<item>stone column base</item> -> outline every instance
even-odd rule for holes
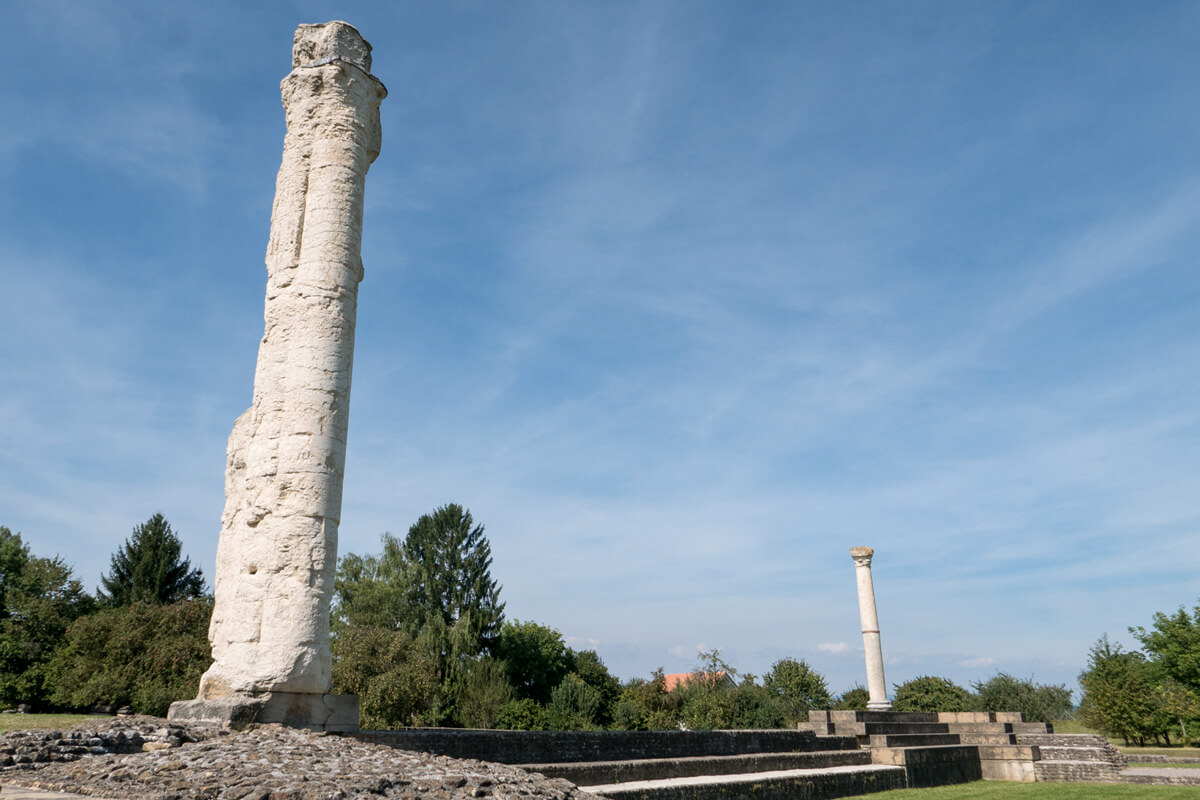
[[[252,723],[277,723],[292,727],[336,733],[353,733],[358,731],[358,697],[351,695],[277,692],[255,694],[235,694],[225,697],[173,702],[169,708],[168,720],[214,723],[239,730]]]
[[[893,707],[890,701],[868,701],[867,706],[867,711],[892,711]]]

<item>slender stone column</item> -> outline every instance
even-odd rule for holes
[[[300,26],[294,34],[293,71],[280,83],[287,127],[268,244],[265,331],[259,350],[251,408],[237,419],[228,442],[225,507],[216,561],[215,606],[209,634],[215,661],[202,678],[198,700],[172,705],[172,718],[275,722],[329,730],[357,730],[357,698],[330,696],[329,610],[336,568],[358,287],[363,275],[360,253],[365,175],[380,150],[379,105],[387,91],[371,73],[371,47],[350,24],[338,22]]]
[[[871,569],[871,563],[874,552],[871,547],[852,547],[850,552],[855,564],[859,604],[868,683],[868,711],[890,711],[893,705],[887,700],[887,695],[880,636]]]

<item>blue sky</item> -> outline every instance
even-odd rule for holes
[[[1000,671],[1073,686],[1093,641],[1197,600],[1200,515],[1200,102],[1200,6],[1187,3],[543,2],[502,3],[6,3],[8,53],[0,131],[0,523],[21,532],[37,554],[62,554],[92,588],[133,526],[161,510],[211,581],[223,496],[224,441],[250,400],[265,286],[263,259],[284,129],[279,97],[295,24],[346,18],[375,45],[375,73],[386,83],[383,154],[370,170],[341,551],[366,553],[440,504],[461,502],[486,526],[509,615],[555,626],[577,648],[594,647],[620,677],[691,668],[697,649],[719,648],[737,668],[760,674],[783,655],[808,659],[838,692],[864,679],[850,546],[872,545],[888,683],[933,673],[967,684]]]

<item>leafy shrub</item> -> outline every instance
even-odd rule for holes
[[[613,720],[614,707],[621,690],[619,681],[610,673],[597,653],[593,649],[571,653],[572,671],[588,685],[597,691],[600,697],[600,706],[594,717],[595,724],[602,726],[610,725]]]
[[[779,701],[788,722],[792,724],[807,720],[808,711],[812,709],[828,709],[832,702],[824,677],[802,660],[786,658],[776,662],[764,679],[764,686],[768,693]]]
[[[548,727],[553,730],[595,730],[599,728],[598,718],[602,704],[602,698],[599,691],[587,683],[577,674],[571,673],[556,687],[552,690],[550,702],[546,708]]]
[[[869,693],[867,689],[860,685],[856,685],[839,696],[831,707],[836,710],[866,711],[869,698]]]
[[[190,600],[167,605],[140,602],[128,606],[105,609],[76,620],[67,631],[63,647],[56,653],[50,667],[51,701],[60,706],[82,709],[103,705],[119,706],[128,705],[137,713],[165,716],[171,701],[195,698],[200,678],[211,662],[207,633],[213,605],[209,600]]]
[[[503,624],[500,634],[497,656],[506,664],[506,676],[520,698],[529,698],[542,705],[550,703],[551,692],[566,676],[571,670],[571,654],[558,631],[531,621],[511,621]]]
[[[360,723],[363,728],[383,729],[423,723],[429,716],[439,684],[434,658],[407,632],[364,626],[349,626],[341,629],[332,642],[334,692],[358,695],[360,704]]]
[[[635,678],[630,680],[623,688],[614,706],[613,727],[620,730],[661,730],[678,728],[680,717],[681,694],[666,692],[664,671],[660,668],[654,672],[651,681]]]
[[[971,710],[971,697],[966,690],[945,678],[934,676],[922,676],[894,686],[893,708],[898,711],[939,712],[958,712]]]
[[[467,662],[459,672],[456,708],[457,719],[460,724],[469,728],[493,728],[497,726],[501,709],[514,698],[514,691],[505,678],[504,663],[486,657],[477,661]]]
[[[549,730],[549,725],[546,710],[539,704],[528,698],[523,698],[510,701],[500,708],[495,723],[496,729],[511,730]]]
[[[1001,671],[986,682],[975,683],[973,687],[978,697],[978,705],[982,711],[1011,711],[1023,713],[1028,722],[1051,722],[1065,718],[1072,709],[1071,692],[1065,685],[1044,685],[1034,683],[1032,679],[1018,679]]]

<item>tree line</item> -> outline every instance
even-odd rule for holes
[[[1145,744],[1149,741],[1171,743],[1173,736],[1185,744],[1200,740],[1200,605],[1189,612],[1182,606],[1173,614],[1155,613],[1150,628],[1135,626],[1128,630],[1141,645],[1139,650],[1128,651],[1103,635],[1090,650],[1086,669],[1078,677],[1084,692],[1080,705],[1080,716],[1085,723],[1109,736],[1122,738],[1127,743]]]
[[[805,720],[810,709],[866,710],[867,691],[859,685],[835,697],[821,674],[803,660],[782,658],[763,676],[739,672],[716,651],[699,653],[697,666],[686,680],[669,682],[661,667],[648,677],[621,681],[611,674],[596,651],[571,649],[557,630],[533,621],[506,619],[500,584],[493,579],[490,543],[467,509],[451,503],[420,517],[402,538],[384,533],[378,555],[347,554],[338,563],[331,623],[334,691],[359,696],[363,728],[436,725],[510,729],[574,729],[761,728],[790,726]],[[211,662],[207,631],[213,606],[202,573],[182,556],[180,540],[162,514],[155,514],[120,546],[94,595],[87,592],[62,558],[35,556],[21,536],[0,525],[0,707],[61,710],[129,707],[137,713],[164,715],[171,701],[194,698],[200,676]],[[893,707],[901,711],[1020,711],[1028,720],[1053,722],[1074,714],[1092,727],[1130,742],[1195,738],[1200,719],[1200,605],[1192,613],[1156,614],[1151,628],[1130,628],[1143,649],[1129,652],[1102,637],[1092,649],[1079,681],[1085,692],[1076,710],[1069,689],[999,673],[966,689],[943,677],[924,675],[894,686]]]
[[[132,535],[116,551],[95,595],[88,593],[61,556],[45,557],[34,555],[20,534],[0,525],[0,706],[38,711],[130,707],[142,713],[164,714],[171,701],[195,694],[200,675],[208,665],[207,629],[212,607],[201,570],[182,557],[180,540],[160,512],[133,529]]]

